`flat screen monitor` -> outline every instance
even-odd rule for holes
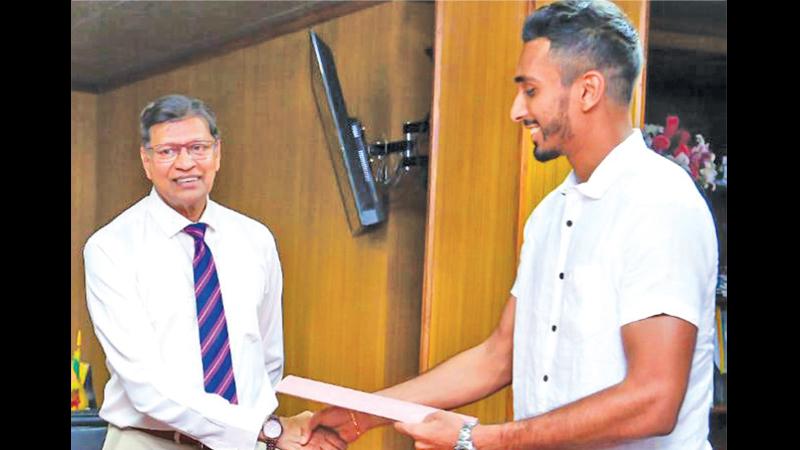
[[[333,167],[345,212],[351,233],[357,235],[382,222],[386,219],[385,205],[378,190],[369,163],[368,149],[361,124],[358,120],[349,117],[337,73],[332,51],[312,29],[309,33],[311,42],[311,67],[312,87],[321,123],[323,127],[329,154]]]

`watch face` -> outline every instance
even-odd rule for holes
[[[264,423],[263,427],[263,431],[265,436],[271,439],[275,439],[280,436],[282,431],[282,427],[278,419],[274,418],[270,418],[267,422]]]

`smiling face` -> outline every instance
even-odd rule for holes
[[[571,122],[569,117],[570,95],[570,88],[562,86],[560,68],[549,54],[550,42],[547,38],[538,38],[525,43],[518,63],[515,81],[519,88],[510,112],[513,121],[522,123],[529,130],[534,146],[534,157],[539,161],[547,161],[565,154],[565,146],[573,136]]]
[[[216,148],[208,159],[194,161],[186,148],[181,149],[175,159],[168,163],[156,161],[153,157],[152,151],[141,147],[140,155],[147,178],[152,181],[157,192],[168,205],[193,222],[198,220],[205,208],[208,195],[212,188],[215,176],[220,167],[221,143],[217,142]],[[195,141],[213,141],[207,122],[201,117],[189,117],[181,120],[159,123],[150,127],[150,148],[155,148],[169,144],[184,144]]]

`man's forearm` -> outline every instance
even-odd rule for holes
[[[511,295],[505,306],[498,325],[489,337],[478,345],[462,352],[429,371],[413,379],[378,392],[378,394],[426,405],[442,409],[456,408],[483,398],[510,384],[512,376],[513,346],[513,334],[516,299]]]
[[[452,409],[476,401],[493,393],[511,382],[511,360],[510,349],[499,348],[487,341],[465,351],[448,360],[431,370],[413,379],[378,392],[377,394],[422,404],[442,409]]]
[[[495,425],[478,426],[473,431],[473,439],[476,447],[481,450],[506,449],[565,449],[574,448],[587,449],[598,448],[633,439],[668,434],[674,425],[674,414],[662,407],[661,394],[656,386],[633,386],[624,382],[542,415],[524,420]]]
[[[513,344],[513,336],[516,299],[511,295],[501,315],[499,324],[488,338],[478,345],[464,351],[449,359],[427,372],[403,383],[376,392],[376,394],[442,409],[452,409],[475,401],[485,397],[510,384],[512,376]],[[340,411],[332,411],[316,419],[319,424],[337,426],[342,429],[353,426],[347,433],[352,432],[351,441],[356,439],[361,432],[382,425],[388,424],[390,420],[366,414],[358,414],[349,418]]]

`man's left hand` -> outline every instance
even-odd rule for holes
[[[396,430],[411,437],[415,440],[415,449],[452,449],[458,439],[459,432],[464,422],[461,417],[453,413],[445,411],[438,411],[427,416],[422,423],[403,423],[399,422],[394,424]]]

